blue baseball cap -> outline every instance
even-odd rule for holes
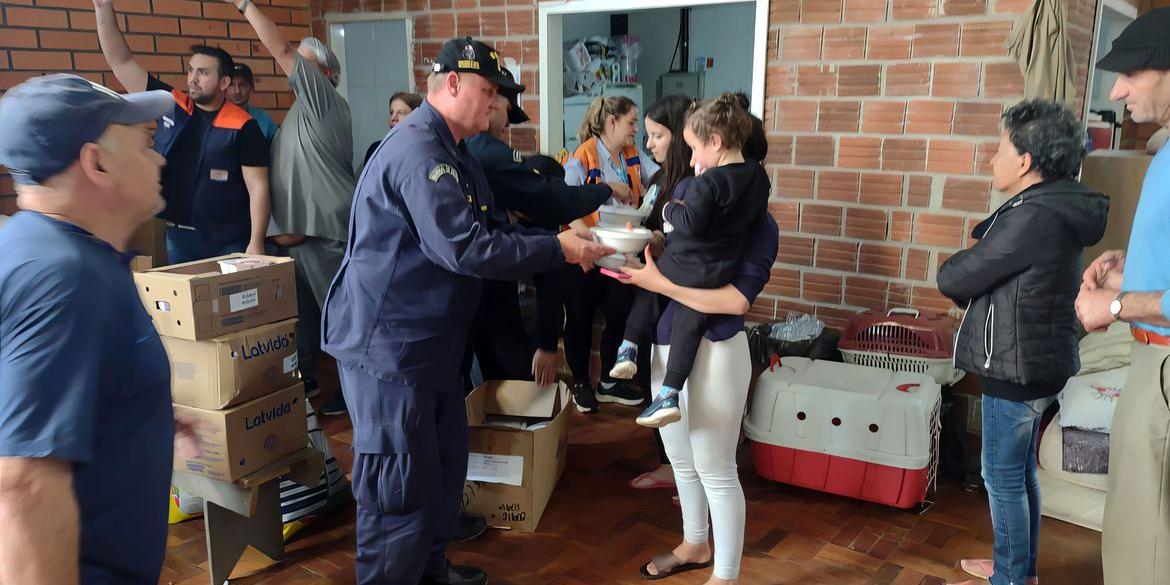
[[[71,74],[53,74],[33,78],[14,87],[0,97],[0,165],[6,166],[17,184],[35,185],[62,172],[76,161],[83,146],[98,139],[111,124],[134,125],[150,122],[174,108],[174,99],[167,91],[151,91],[123,95],[79,76]]]

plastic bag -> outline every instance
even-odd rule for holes
[[[771,327],[770,337],[776,341],[795,342],[812,340],[819,336],[824,329],[824,324],[814,316],[796,312],[789,312],[784,321],[778,322]]]

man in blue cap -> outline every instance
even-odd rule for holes
[[[193,441],[185,425],[174,425],[170,398],[170,368],[162,344],[137,295],[128,263],[134,255],[125,248],[135,230],[163,209],[159,177],[164,158],[152,149],[147,123],[174,107],[169,93],[158,91],[122,96],[73,74],[31,78],[0,97],[0,161],[14,177],[20,209],[0,231],[0,376],[0,560],[0,583],[27,585],[155,585],[165,553],[172,446]]]
[[[428,96],[422,106],[392,130],[361,175],[354,198],[346,254],[326,300],[322,325],[322,347],[338,360],[341,383],[353,425],[353,488],[357,506],[357,582],[362,585],[484,584],[487,576],[478,569],[449,565],[445,553],[458,517],[468,458],[468,434],[461,371],[469,330],[478,304],[481,278],[516,279],[553,268],[565,261],[585,266],[613,251],[570,231],[558,235],[488,222],[497,213],[483,171],[468,151],[465,140],[486,130],[497,106],[497,89],[523,89],[503,76],[496,51],[470,38],[448,41],[441,48],[428,81]]]
[[[1087,268],[1076,306],[1078,316],[1086,330],[1098,332],[1118,320],[1130,323],[1133,336],[1132,361],[1126,386],[1118,400],[1110,440],[1108,496],[1103,520],[1102,551],[1104,582],[1108,585],[1156,585],[1170,582],[1170,407],[1170,383],[1165,370],[1170,352],[1170,266],[1165,257],[1170,219],[1170,148],[1157,153],[1147,171],[1127,250],[1106,251]],[[1170,7],[1148,11],[1125,28],[1096,67],[1119,74],[1109,99],[1124,102],[1133,122],[1170,126]]]

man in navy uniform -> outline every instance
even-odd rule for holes
[[[357,505],[357,583],[367,585],[468,584],[485,584],[487,576],[479,569],[449,565],[445,554],[459,511],[468,454],[468,437],[460,370],[469,331],[478,305],[481,278],[518,279],[569,262],[586,266],[612,251],[571,230],[555,236],[546,231],[489,223],[489,216],[497,214],[484,173],[468,151],[464,140],[487,130],[497,106],[497,89],[517,91],[523,88],[502,75],[498,54],[490,47],[469,38],[445,42],[434,64],[426,102],[392,131],[363,172],[354,197],[346,256],[325,300],[322,347],[338,360],[342,387],[354,427],[353,489]]]

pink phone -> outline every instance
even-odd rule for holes
[[[613,278],[622,280],[629,279],[630,275],[623,272],[616,271],[606,268],[601,268],[600,272],[605,275]]]

